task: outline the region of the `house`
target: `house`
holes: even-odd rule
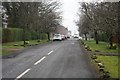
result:
[[[54,35],[54,34],[58,34],[65,35],[67,38],[68,34],[68,29],[65,27],[60,25],[60,26],[57,27],[55,32],[51,32],[50,36],[51,38],[52,39]]]

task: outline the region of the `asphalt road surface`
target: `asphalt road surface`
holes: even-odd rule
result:
[[[86,53],[82,53],[84,52],[82,51],[79,43],[77,40],[68,40],[64,41],[60,41],[52,42],[52,43],[41,46],[28,50],[23,53],[22,53],[14,58],[4,59],[3,58],[2,69],[2,77],[5,78],[17,78],[15,79],[24,78],[96,78],[96,75],[94,71],[91,67],[90,62]]]

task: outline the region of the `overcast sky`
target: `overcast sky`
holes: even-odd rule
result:
[[[77,17],[78,7],[79,9],[78,0],[60,0],[63,5],[62,7],[63,15],[63,23],[62,21],[63,26],[67,27],[68,29],[68,30],[72,31],[72,34],[77,33],[78,33],[77,28],[77,27],[74,22],[76,19]]]
[[[63,26],[67,27],[68,29],[68,30],[72,31],[72,34],[74,34],[78,33],[78,28],[75,23],[75,20],[79,19],[78,18],[77,14],[79,7],[78,1],[79,2],[87,1],[88,2],[92,0],[60,0],[63,5],[62,9],[63,13],[63,23],[62,21]]]

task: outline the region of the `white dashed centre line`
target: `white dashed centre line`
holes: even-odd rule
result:
[[[20,78],[24,75],[29,71],[32,69],[28,69],[21,74],[14,80],[16,80]]]
[[[53,54],[53,50],[49,52],[48,54],[49,56],[52,52]]]
[[[32,69],[28,69],[25,71],[16,78],[15,80],[17,80],[23,76],[24,75]],[[36,65],[38,64],[45,59],[46,57],[45,56],[43,57],[35,63],[33,64]],[[49,56],[52,52],[53,54],[53,50],[49,52],[48,54]]]
[[[45,56],[39,60],[35,63],[33,64],[36,65],[46,58]]]

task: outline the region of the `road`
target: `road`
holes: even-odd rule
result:
[[[56,41],[58,42],[52,42],[52,43],[41,46],[28,50],[21,54],[15,57],[16,58],[3,59],[2,68],[3,78],[38,78],[95,78],[96,76],[96,75],[90,64],[90,60],[88,58],[87,54],[83,52],[80,46],[78,41],[76,40],[67,40],[65,41],[60,41],[62,42]]]

